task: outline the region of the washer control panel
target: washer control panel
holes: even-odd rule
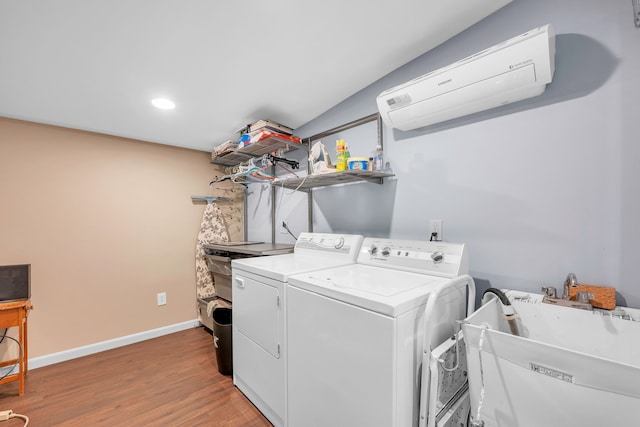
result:
[[[376,265],[408,271],[413,271],[425,274],[431,274],[446,277],[455,277],[462,274],[468,274],[468,260],[464,244],[445,242],[421,241],[394,239],[372,238],[366,237],[363,242],[357,261],[359,263],[371,265]]]
[[[294,250],[295,253],[316,253],[320,252],[325,253],[343,254],[356,256],[360,248],[363,238],[361,235],[338,234],[320,233],[311,233],[303,232],[297,239]]]

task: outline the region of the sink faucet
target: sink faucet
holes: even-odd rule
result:
[[[586,292],[578,292],[575,301],[571,300],[569,294],[570,287],[578,285],[577,279],[575,274],[569,273],[565,280],[563,294],[561,298],[556,297],[556,289],[553,287],[542,287],[542,291],[544,292],[543,303],[586,310],[593,310],[593,305],[589,302],[594,298],[593,294]]]
[[[576,276],[574,273],[569,273],[566,278],[564,284],[564,289],[562,299],[568,300],[570,299],[569,292],[569,287],[572,286],[576,286],[578,283]]]
[[[545,295],[546,297],[553,298],[557,298],[557,291],[555,287],[554,287],[548,286],[550,287],[542,287],[541,290]]]

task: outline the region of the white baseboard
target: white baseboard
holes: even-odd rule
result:
[[[29,359],[29,370],[34,369],[93,354],[119,347],[135,343],[192,328],[202,325],[197,319],[184,322],[130,335],[63,351]]]

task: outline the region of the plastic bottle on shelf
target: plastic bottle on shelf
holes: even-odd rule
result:
[[[373,165],[374,163],[373,170],[376,171],[381,171],[384,169],[383,154],[382,146],[378,145],[375,152],[374,151],[373,160]]]
[[[339,172],[347,170],[347,161],[348,155],[346,145],[344,140],[338,139],[336,142],[336,171]]]

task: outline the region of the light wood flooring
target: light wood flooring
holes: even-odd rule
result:
[[[29,427],[63,426],[67,427],[162,426],[270,427],[271,425],[240,391],[233,386],[231,377],[218,373],[212,336],[202,326],[92,355],[32,370],[27,374],[24,396],[18,396],[18,382],[0,385],[0,411],[7,410],[30,417]],[[2,427],[22,426],[22,420],[16,418],[2,423]]]

